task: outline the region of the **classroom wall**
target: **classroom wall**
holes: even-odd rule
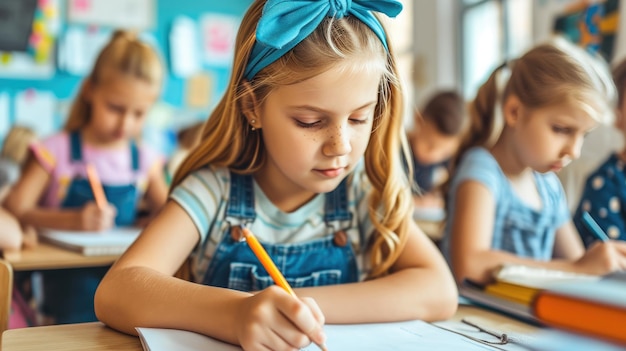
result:
[[[187,79],[177,77],[171,74],[168,36],[175,17],[181,15],[187,16],[197,23],[204,14],[220,14],[232,16],[240,19],[252,0],[207,1],[190,0],[153,0],[155,7],[155,27],[143,33],[153,40],[157,48],[161,52],[168,69],[168,74],[165,80],[163,89],[162,102],[158,107],[157,126],[163,127],[163,115],[173,115],[172,125],[176,128],[177,120],[180,125],[189,124],[191,120],[205,118],[209,111],[222,94],[227,83],[230,72],[230,66],[202,64],[202,69],[211,79],[212,86],[210,90],[210,106],[200,108],[187,106],[186,95]],[[80,84],[83,77],[64,72],[56,69],[51,78],[37,79],[27,76],[12,78],[0,77],[0,96],[9,97],[8,121],[0,121],[0,140],[2,140],[5,129],[11,124],[15,122],[15,97],[23,91],[44,92],[52,92],[56,99],[54,115],[54,124],[60,128],[70,103]],[[67,24],[67,0],[58,0],[60,12],[60,38],[68,28],[73,27],[87,30],[112,31],[112,27],[103,26],[94,28],[85,25]]]

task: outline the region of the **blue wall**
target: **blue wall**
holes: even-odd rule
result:
[[[168,38],[173,20],[177,15],[184,15],[198,21],[201,16],[207,13],[217,13],[231,15],[241,18],[252,0],[224,0],[220,1],[210,0],[155,0],[156,8],[156,27],[150,31],[158,41],[159,48],[164,55],[168,72],[170,66],[168,50],[169,50]],[[44,80],[25,80],[0,78],[0,92],[8,91],[12,100],[17,92],[31,88],[53,92],[59,100],[70,100],[79,86],[82,78],[57,71],[53,78]],[[176,108],[184,108],[184,92],[185,80],[168,75],[164,85],[162,100]],[[218,99],[224,91],[231,68],[204,66],[205,70],[211,73],[215,78],[214,95],[212,100]],[[65,7],[61,6],[61,16],[64,20]],[[63,22],[62,29],[66,26]]]

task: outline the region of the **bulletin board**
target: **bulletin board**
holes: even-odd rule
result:
[[[164,121],[172,116],[177,121],[196,118],[206,118],[212,106],[218,101],[227,85],[232,61],[228,53],[229,47],[224,51],[223,40],[236,32],[236,26],[253,0],[204,1],[192,0],[37,0],[39,4],[51,2],[58,5],[59,20],[56,24],[57,33],[50,62],[33,65],[33,52],[11,54],[11,66],[4,62],[0,52],[0,125],[0,142],[4,131],[17,120],[19,106],[21,119],[32,120],[28,111],[21,102],[25,99],[35,101],[41,106],[47,106],[52,109],[50,113],[54,128],[58,128],[63,124],[73,98],[85,74],[90,70],[94,55],[116,27],[136,28],[140,30],[141,37],[154,46],[160,54],[167,69],[159,108],[155,113],[157,121]],[[182,16],[188,18],[196,29],[200,43],[198,69],[191,75],[179,75],[172,72],[170,36],[175,19]],[[207,59],[202,55],[205,42],[218,51],[221,56]],[[224,20],[229,24],[216,27],[206,21],[207,16]],[[209,28],[211,33],[219,33],[222,37],[205,38],[201,28]]]

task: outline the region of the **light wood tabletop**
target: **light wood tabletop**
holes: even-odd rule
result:
[[[8,330],[2,334],[2,351],[9,351],[43,350],[52,351],[81,351],[85,350],[96,351],[106,351],[110,350],[121,351],[143,351],[142,347],[138,337],[130,336],[116,331],[96,322],[97,323],[88,323],[38,327]],[[515,328],[519,332],[525,332],[530,333],[538,328],[496,313],[484,310],[478,307],[461,305],[452,320],[460,320],[465,317],[475,317],[485,322],[487,327],[492,327],[504,325]]]
[[[113,330],[98,322],[92,323],[85,323],[15,329],[5,331],[2,335],[2,350],[19,350],[78,351],[88,350],[95,351],[113,350],[120,351],[142,351],[143,349],[138,337],[127,335]]]
[[[44,242],[40,242],[37,246],[19,251],[3,253],[4,259],[11,264],[14,271],[42,270],[91,267],[104,266],[111,265],[120,255],[94,256],[87,256]]]

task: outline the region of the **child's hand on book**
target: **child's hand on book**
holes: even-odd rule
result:
[[[80,226],[79,230],[90,231],[100,231],[112,228],[114,226],[114,222],[116,215],[116,208],[112,205],[107,203],[102,209],[94,202],[89,202],[80,210]]]
[[[309,298],[295,298],[278,286],[272,286],[248,298],[241,308],[237,316],[237,339],[244,350],[255,350],[270,349],[275,350],[304,348],[313,342],[324,345],[325,337],[323,330],[324,316],[315,301]]]
[[[614,241],[603,242],[597,241],[586,251],[584,255],[575,262],[575,264],[580,272],[591,274],[602,275],[612,272],[622,270],[626,270],[626,242]]]

